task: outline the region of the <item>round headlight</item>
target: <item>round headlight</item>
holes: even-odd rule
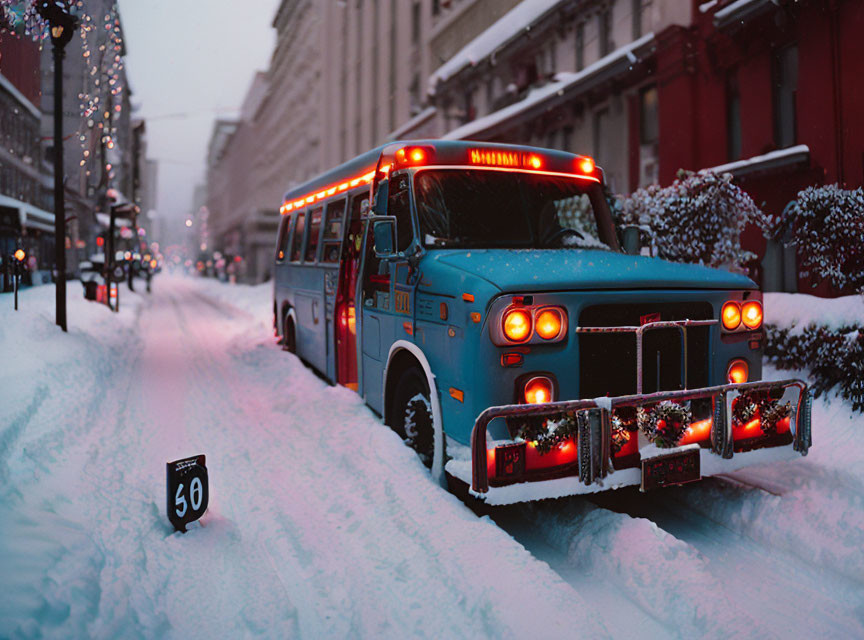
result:
[[[730,301],[723,305],[721,313],[722,324],[728,331],[733,331],[739,327],[741,323],[741,308],[738,302]]]
[[[537,315],[535,321],[536,332],[542,338],[546,340],[551,340],[559,336],[563,325],[563,318],[560,310],[549,308],[541,311]]]
[[[522,342],[526,340],[530,337],[532,325],[530,313],[523,309],[512,309],[505,314],[503,322],[503,330],[506,337],[513,342]]]
[[[741,314],[743,324],[750,329],[757,329],[761,326],[763,319],[763,312],[761,303],[757,301],[749,301],[743,305]]]

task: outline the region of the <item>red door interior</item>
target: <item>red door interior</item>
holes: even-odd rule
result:
[[[361,201],[366,197],[365,193],[353,197],[348,214],[349,218],[340,262],[339,277],[336,304],[336,352],[337,382],[356,391],[358,387],[358,373],[357,360],[355,295],[361,255],[362,236]]]

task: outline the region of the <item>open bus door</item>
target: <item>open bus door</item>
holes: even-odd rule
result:
[[[355,301],[361,258],[363,223],[361,219],[361,202],[368,198],[368,192],[363,191],[354,195],[350,201],[339,270],[336,304],[336,357],[337,383],[357,391],[358,387],[358,373],[356,327],[356,306]]]

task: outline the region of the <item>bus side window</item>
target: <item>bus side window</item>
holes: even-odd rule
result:
[[[406,251],[413,237],[413,231],[410,211],[409,188],[409,176],[405,173],[392,177],[389,189],[388,208],[388,214],[397,217],[397,251]]]
[[[323,236],[323,247],[322,251],[321,262],[326,263],[338,263],[342,234],[343,217],[345,206],[345,199],[341,199],[327,204]]]
[[[321,227],[322,211],[322,207],[318,207],[309,214],[307,239],[305,253],[304,262],[310,263],[316,261]]]
[[[282,219],[277,244],[276,260],[280,262],[284,261],[287,249],[287,244],[290,226],[293,216],[289,215],[282,216]]]
[[[305,212],[298,212],[297,214],[294,232],[291,247],[290,262],[299,262],[301,258],[302,241],[303,241],[305,225]]]

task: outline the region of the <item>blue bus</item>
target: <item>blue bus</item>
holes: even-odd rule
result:
[[[463,141],[425,140],[387,143],[286,192],[275,251],[273,325],[282,344],[330,382],[352,388],[412,448],[437,479],[494,505],[637,485],[643,490],[698,480],[703,476],[806,453],[811,443],[810,392],[801,380],[760,382],[763,335],[761,292],[746,276],[696,265],[675,264],[653,256],[646,228],[617,224],[608,201],[603,172],[590,157],[531,147]]]

